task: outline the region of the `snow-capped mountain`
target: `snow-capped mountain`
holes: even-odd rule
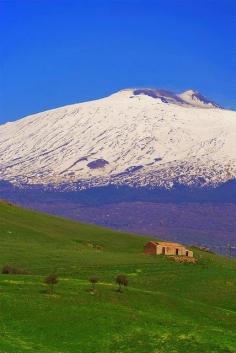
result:
[[[197,92],[190,90],[179,94],[157,89],[125,89],[102,99],[58,108],[26,117],[15,122],[8,123],[0,126],[0,180],[5,180],[18,185],[42,184],[51,188],[84,189],[92,186],[117,185],[160,187],[171,188],[176,182],[186,185],[215,186],[236,178],[236,112],[223,109]]]

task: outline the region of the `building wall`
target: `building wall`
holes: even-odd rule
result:
[[[156,245],[151,243],[147,243],[144,247],[144,253],[149,254],[156,254]]]
[[[184,247],[174,247],[166,246],[164,247],[160,245],[158,245],[156,250],[156,254],[160,255],[160,254],[172,256],[177,256],[175,255],[182,256],[186,256],[193,257],[193,252],[189,250]],[[165,252],[163,254],[163,248],[165,248]],[[178,252],[175,251],[178,250]]]
[[[156,247],[156,254],[160,255],[161,253],[162,255],[162,249],[163,247],[159,245]]]
[[[176,256],[176,255],[180,256],[184,256],[193,257],[193,252],[187,249],[183,246],[178,246],[180,247],[174,246],[167,246],[157,245],[151,242],[148,243],[144,245],[144,253],[149,254],[155,254],[159,255],[164,254],[162,255]],[[178,250],[178,252],[175,251]],[[163,250],[164,247],[164,252]]]
[[[193,252],[191,250],[187,250],[188,252],[188,257],[193,257]]]

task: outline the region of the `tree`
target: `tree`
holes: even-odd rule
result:
[[[99,278],[95,276],[93,276],[89,278],[90,283],[92,284],[91,291],[94,292],[95,292],[96,286],[96,285],[99,281]]]
[[[126,275],[123,275],[121,274],[117,276],[116,279],[116,283],[118,284],[118,288],[117,290],[118,292],[122,292],[122,286],[128,286],[128,279]]]
[[[50,293],[53,294],[54,290],[54,285],[56,285],[57,284],[59,280],[58,281],[58,276],[56,274],[52,274],[48,276],[45,279],[45,283],[49,286],[50,290]]]

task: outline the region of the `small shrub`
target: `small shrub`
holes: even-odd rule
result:
[[[16,267],[9,265],[5,265],[2,269],[2,274],[13,274],[18,275],[23,274],[27,274],[29,273],[25,270],[21,268]]]
[[[21,275],[25,274],[29,274],[29,272],[21,268],[19,268],[15,267],[14,269],[13,267],[13,274],[17,274],[18,275],[23,274]]]
[[[58,281],[58,276],[56,274],[52,274],[50,275],[45,278],[45,282],[49,287],[49,291],[52,295],[54,292],[54,286],[58,283],[59,279]]]
[[[118,284],[118,288],[117,290],[118,292],[122,292],[122,286],[128,286],[128,279],[126,275],[121,274],[117,276],[116,279],[116,283]]]
[[[2,274],[12,274],[13,269],[12,266],[8,265],[5,265],[2,269]]]

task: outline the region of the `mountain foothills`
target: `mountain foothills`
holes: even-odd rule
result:
[[[40,184],[52,188],[60,188],[71,190],[78,190],[107,185],[125,185],[133,187],[165,188],[170,190],[176,183],[189,186],[216,186],[236,178],[236,112],[222,109],[214,103],[206,99],[199,93],[190,90],[178,95],[164,90],[144,89],[126,89],[103,99],[68,106],[29,116],[18,121],[5,124],[0,127],[0,178],[19,186],[24,184],[31,185]]]
[[[144,245],[150,239],[81,223],[20,208],[6,202],[0,202],[0,267],[5,269],[14,268],[16,274],[0,274],[0,299],[1,311],[0,324],[1,330],[0,351],[6,353],[149,353],[234,353],[236,349],[236,304],[235,299],[236,291],[235,260],[193,248],[196,264],[175,262],[164,256],[146,255],[143,251]],[[45,283],[45,277],[52,273],[57,273],[59,281],[55,286],[54,294],[50,294]],[[128,286],[121,292],[117,292],[116,277],[122,273],[128,280]],[[90,278],[97,278],[96,290],[91,290]]]
[[[198,92],[191,90],[178,94],[161,89],[124,89],[105,98],[55,109],[29,116],[0,126],[0,196],[25,206],[81,220],[139,233],[156,235],[193,244],[203,244],[226,248],[228,242],[235,242],[236,212],[236,112],[224,109]]]

